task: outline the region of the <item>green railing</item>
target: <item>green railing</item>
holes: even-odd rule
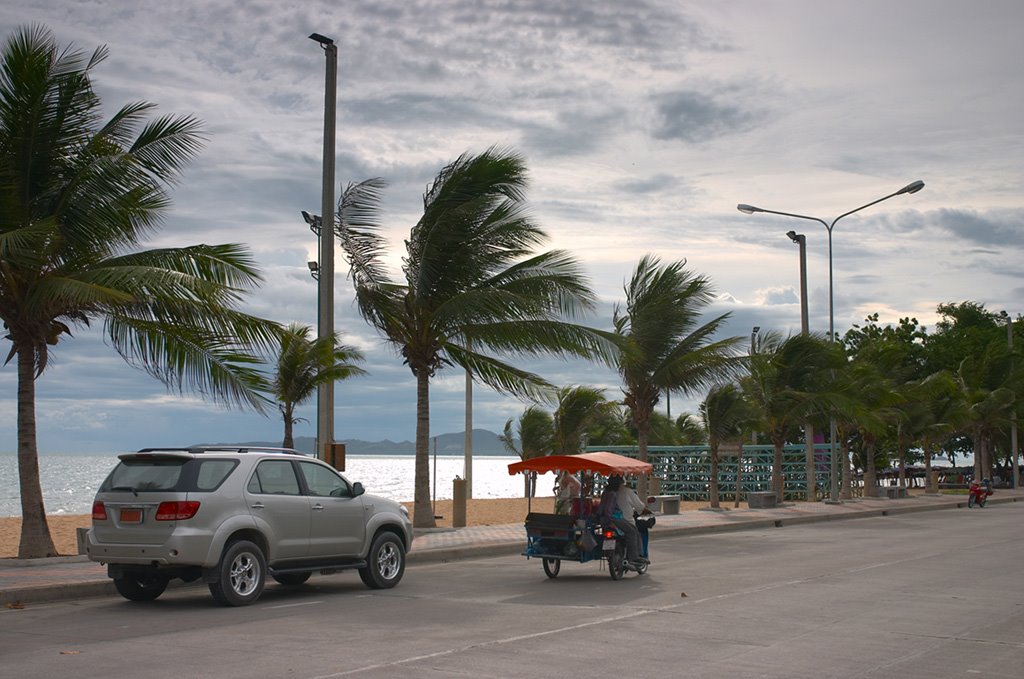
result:
[[[682,500],[707,501],[710,476],[710,458],[707,446],[648,446],[648,459],[653,465],[653,476],[661,479],[660,494],[680,496]],[[735,500],[737,469],[740,473],[741,501],[745,499],[746,493],[771,490],[771,475],[774,452],[772,445],[744,445],[740,457],[720,455],[718,480],[720,500]],[[785,445],[783,452],[784,499],[804,499],[806,495],[805,445]],[[815,444],[815,473],[818,498],[829,497],[830,444]],[[607,451],[638,458],[636,446],[589,446],[588,451]]]

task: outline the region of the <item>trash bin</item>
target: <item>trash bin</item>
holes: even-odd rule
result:
[[[662,496],[662,514],[679,514],[680,510],[680,496]]]
[[[467,485],[466,480],[456,476],[453,482],[453,494],[452,527],[466,527]]]

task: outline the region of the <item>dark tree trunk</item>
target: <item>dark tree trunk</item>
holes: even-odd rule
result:
[[[783,451],[784,443],[782,439],[773,439],[772,485],[772,490],[777,494],[777,502],[782,503],[784,499],[783,459]]]
[[[51,557],[57,555],[49,530],[40,484],[35,415],[35,368],[34,351],[23,348],[17,353],[18,383],[17,424],[18,432],[18,463],[22,518],[22,523],[18,557],[23,559]]]
[[[710,459],[711,465],[709,486],[710,506],[713,508],[719,508],[720,504],[718,478],[719,472],[719,466],[718,443],[710,444]]]
[[[432,528],[436,526],[430,494],[429,451],[429,373],[424,369],[415,370],[417,382],[417,412],[415,450],[416,449],[414,491],[414,528]]]
[[[294,448],[293,431],[293,411],[291,407],[281,409],[284,423],[284,435],[282,447],[287,448]]]

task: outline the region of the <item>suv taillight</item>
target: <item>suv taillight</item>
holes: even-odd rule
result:
[[[92,520],[107,520],[107,515],[104,503],[100,501],[94,501],[92,508]]]
[[[200,506],[200,502],[196,501],[169,501],[160,503],[157,509],[155,517],[157,521],[187,520],[195,516]]]

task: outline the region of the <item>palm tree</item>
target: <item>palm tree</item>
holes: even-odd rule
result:
[[[705,399],[700,405],[700,416],[707,435],[711,467],[709,487],[710,506],[716,509],[720,507],[718,482],[719,470],[719,446],[722,442],[739,441],[752,418],[752,412],[750,406],[746,401],[740,388],[736,384],[729,383],[711,388]]]
[[[260,278],[247,251],[239,245],[207,245],[149,250],[137,249],[144,236],[156,230],[169,205],[168,187],[201,146],[200,122],[191,117],[165,116],[146,122],[152,103],[127,104],[101,125],[101,103],[91,86],[91,72],[108,54],[101,46],[90,55],[58,47],[50,32],[39,26],[18,30],[4,43],[0,68],[0,315],[12,344],[7,361],[17,358],[18,390],[18,459],[23,523],[18,555],[24,559],[54,555],[39,484],[35,410],[35,381],[47,368],[50,347],[71,337],[71,326],[86,326],[102,320],[109,343],[123,358],[178,391],[190,388],[227,403],[264,409],[256,352],[272,346],[277,326],[237,311],[244,289],[255,286]]]
[[[493,389],[533,399],[550,395],[554,388],[537,375],[511,365],[495,356],[575,355],[613,360],[615,346],[599,332],[568,322],[593,306],[594,298],[577,263],[565,251],[533,252],[547,237],[527,215],[523,193],[526,183],[525,164],[515,153],[492,148],[477,156],[463,155],[442,170],[424,194],[424,214],[411,230],[403,263],[404,283],[389,279],[384,263],[385,243],[369,209],[359,220],[347,219],[343,206],[337,234],[347,255],[360,313],[401,355],[415,377],[417,393],[414,522],[417,527],[435,526],[429,498],[429,380],[446,365],[456,364]],[[366,196],[367,208],[373,203],[371,193]]]
[[[931,468],[933,452],[937,444],[946,439],[960,428],[968,416],[960,389],[952,373],[946,370],[941,370],[920,381],[918,394],[925,409],[925,413],[920,430],[921,444],[924,456],[926,481],[929,492],[937,492],[938,488],[933,484]]]
[[[765,333],[758,352],[750,358],[749,373],[741,382],[745,396],[756,414],[757,426],[773,443],[772,484],[779,501],[783,500],[784,482],[782,466],[784,445],[791,434],[797,427],[834,407],[842,398],[829,387],[827,377],[830,371],[842,366],[842,355],[835,346],[815,335],[795,335],[784,340],[776,333]]]
[[[707,439],[706,431],[699,417],[698,417],[689,412],[685,412],[676,417],[675,426],[680,435],[681,445],[700,445],[706,443]]]
[[[505,424],[503,434],[498,436],[507,450],[516,455],[522,460],[526,460],[551,454],[554,444],[554,422],[552,416],[538,406],[530,406],[519,417],[518,425],[519,447],[515,446],[515,438],[513,434],[512,419],[508,419]],[[535,490],[535,475],[528,473],[524,475],[524,489],[525,497],[532,497]]]
[[[613,328],[620,338],[621,349],[617,366],[623,383],[624,403],[630,412],[636,429],[640,460],[647,461],[651,419],[661,394],[667,390],[691,394],[728,377],[739,365],[733,354],[740,341],[738,337],[715,340],[715,335],[730,315],[725,313],[701,324],[700,312],[714,299],[709,279],[686,270],[684,260],[662,265],[654,255],[646,255],[641,259],[624,289],[626,298],[624,310],[616,306],[613,315]],[[640,495],[647,491],[641,483]]]
[[[558,405],[553,417],[554,439],[554,449],[558,454],[569,455],[580,453],[585,446],[589,428],[603,417],[606,412],[617,407],[614,403],[606,400],[603,390],[585,386],[570,386],[558,390]]]
[[[283,419],[284,427],[283,448],[294,448],[293,425],[303,419],[295,417],[295,408],[305,402],[324,384],[367,373],[354,364],[363,360],[363,355],[354,347],[342,344],[337,333],[327,337],[310,339],[312,329],[308,326],[292,322],[285,328],[281,336],[272,386],[272,391]]]

